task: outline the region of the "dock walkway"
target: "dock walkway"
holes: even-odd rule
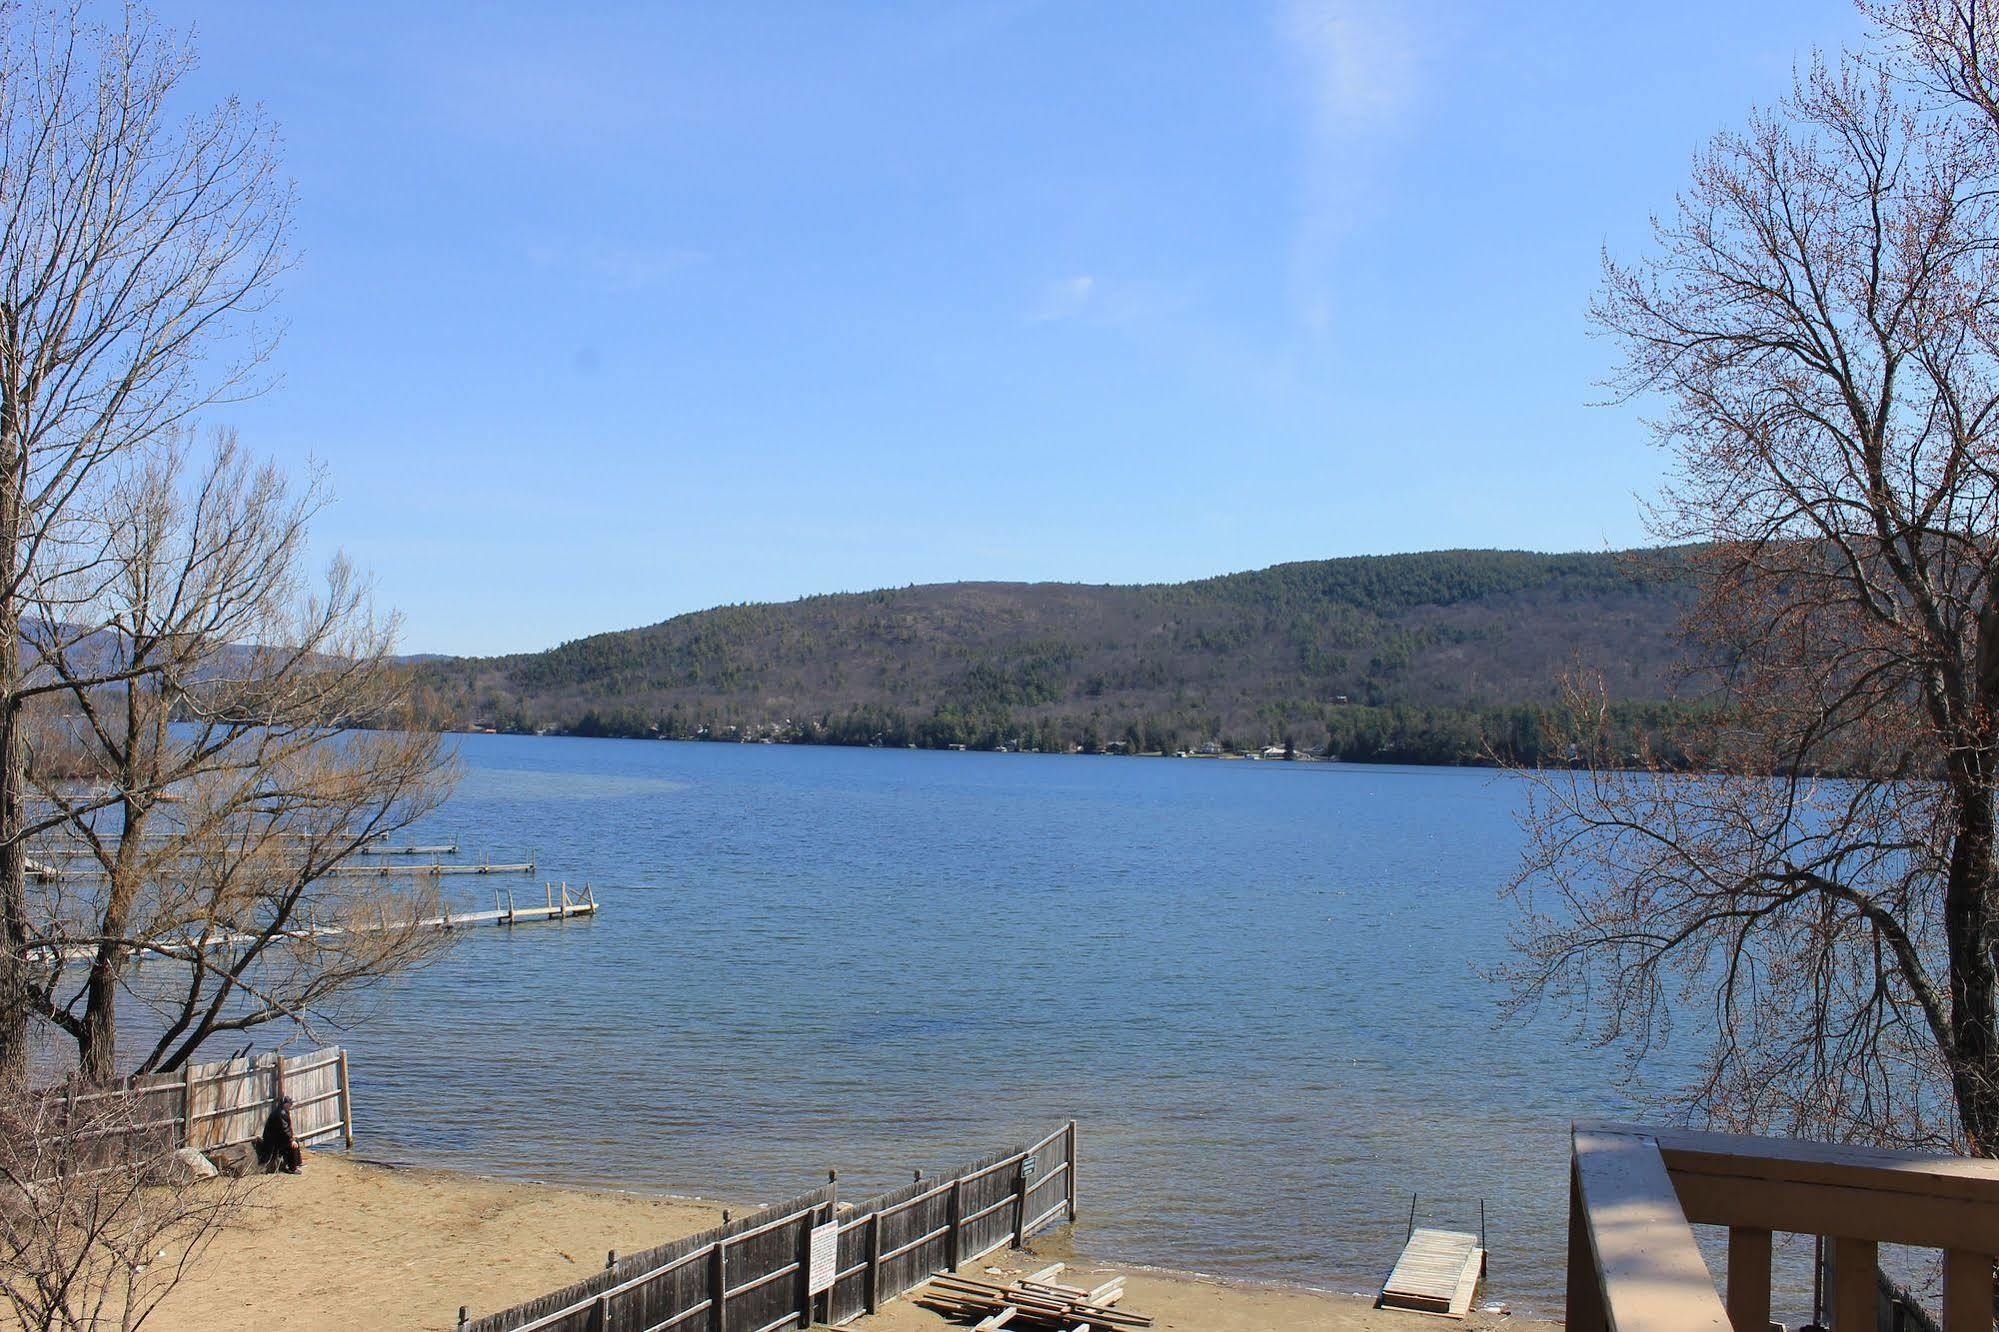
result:
[[[1381,1307],[1413,1310],[1462,1319],[1468,1313],[1484,1271],[1485,1251],[1479,1246],[1479,1237],[1470,1233],[1426,1228],[1413,1229],[1399,1259],[1381,1289],[1378,1303]]]
[[[446,908],[441,915],[421,919],[324,926],[314,923],[280,932],[281,937],[306,941],[413,928],[447,930],[480,926],[507,926],[592,916],[600,909],[588,884],[575,896],[565,883],[558,889],[550,884],[546,904],[518,907],[509,891],[505,906],[499,906],[499,894],[495,894],[496,908],[490,911],[454,912]],[[199,953],[264,941],[265,935],[239,931],[214,934],[200,940],[154,940],[147,950],[166,956],[190,957]],[[97,953],[96,943],[63,946],[59,954],[65,960],[87,960]],[[46,944],[29,948],[30,956],[54,956],[57,946]]]

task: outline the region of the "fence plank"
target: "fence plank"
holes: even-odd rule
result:
[[[881,1298],[881,1234],[882,1216],[877,1212],[870,1217],[869,1238],[867,1313],[878,1312]]]
[[[728,1332],[727,1304],[728,1298],[728,1272],[726,1242],[719,1241],[714,1244],[710,1272],[710,1282],[713,1332]]]

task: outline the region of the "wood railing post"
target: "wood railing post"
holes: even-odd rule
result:
[[[1945,1253],[1942,1322],[1944,1332],[1988,1332],[1992,1326],[1994,1289],[1992,1257],[1985,1254],[1954,1250]]]
[[[814,1299],[810,1292],[811,1286],[811,1235],[818,1218],[817,1207],[807,1211],[800,1219],[800,1233],[797,1246],[797,1256],[799,1267],[797,1287],[798,1327],[809,1328],[813,1320]]]
[[[819,1295],[819,1308],[814,1312],[825,1322],[832,1323],[834,1298],[838,1284],[840,1267],[839,1256],[839,1233],[836,1229],[834,1241],[834,1272],[833,1285]],[[839,1220],[837,1170],[828,1170],[828,1199],[826,1205],[826,1224],[837,1224]]]
[[[1877,1244],[1870,1240],[1836,1237],[1833,1242],[1833,1277],[1832,1304],[1834,1332],[1874,1332],[1878,1311]]]
[[[191,1061],[183,1066],[182,1095],[182,1146],[192,1148],[194,1144],[195,1110],[195,1093],[196,1081],[195,1066]]]
[[[337,1064],[338,1076],[339,1101],[342,1115],[345,1145],[350,1151],[354,1143],[353,1120],[347,1053],[343,1048],[339,1051]]]
[[[727,1332],[727,1278],[726,1239],[716,1241],[711,1257],[709,1278],[711,1291],[711,1332]]]
[[[878,1210],[871,1215],[868,1241],[867,1312],[871,1314],[877,1312],[880,1303],[882,1238],[881,1233],[882,1215]]]
[[[1772,1236],[1770,1231],[1744,1227],[1730,1227],[1726,1279],[1726,1304],[1733,1332],[1769,1332],[1771,1305],[1771,1256]]]
[[[1582,1193],[1579,1169],[1572,1158],[1569,1223],[1567,1288],[1565,1325],[1568,1332],[1607,1332],[1606,1313],[1594,1255],[1588,1232],[1588,1222]]]
[[[1025,1228],[1028,1219],[1027,1204],[1030,1178],[1026,1169],[1026,1158],[1024,1158],[1017,1169],[1013,1211],[1013,1247],[1018,1248],[1024,1246],[1026,1237]]]
[[[1077,1122],[1071,1119],[1068,1123],[1066,1141],[1067,1167],[1065,1178],[1065,1196],[1067,1219],[1072,1224],[1077,1218],[1077,1195],[1076,1186],[1078,1165],[1077,1152]]]
[[[961,1177],[953,1181],[949,1197],[947,1245],[947,1270],[954,1270],[962,1263],[962,1253],[963,1179]]]

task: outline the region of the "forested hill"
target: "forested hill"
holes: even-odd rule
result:
[[[1656,721],[1675,681],[1687,595],[1682,553],[1552,555],[1494,550],[1309,561],[1174,585],[956,583],[716,608],[641,628],[583,638],[540,653],[420,663],[435,713],[444,724],[587,734],[1028,748],[1249,749],[1278,743],[1347,757],[1467,762],[1487,740],[1526,748],[1562,673],[1580,664],[1601,671],[1634,726]]]

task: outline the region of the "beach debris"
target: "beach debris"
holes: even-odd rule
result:
[[[936,1275],[911,1298],[934,1310],[974,1324],[974,1331],[1007,1328],[1059,1329],[1063,1332],[1127,1332],[1152,1326],[1152,1318],[1129,1309],[1114,1308],[1125,1294],[1122,1274],[1090,1289],[1053,1281],[1065,1266],[1059,1262],[1006,1284],[949,1274]]]
[[[255,1145],[249,1142],[224,1145],[209,1149],[205,1155],[221,1174],[234,1179],[261,1172]]]
[[[174,1151],[168,1161],[165,1174],[170,1182],[183,1183],[201,1179],[216,1178],[220,1173],[215,1165],[197,1149],[184,1147]]]

